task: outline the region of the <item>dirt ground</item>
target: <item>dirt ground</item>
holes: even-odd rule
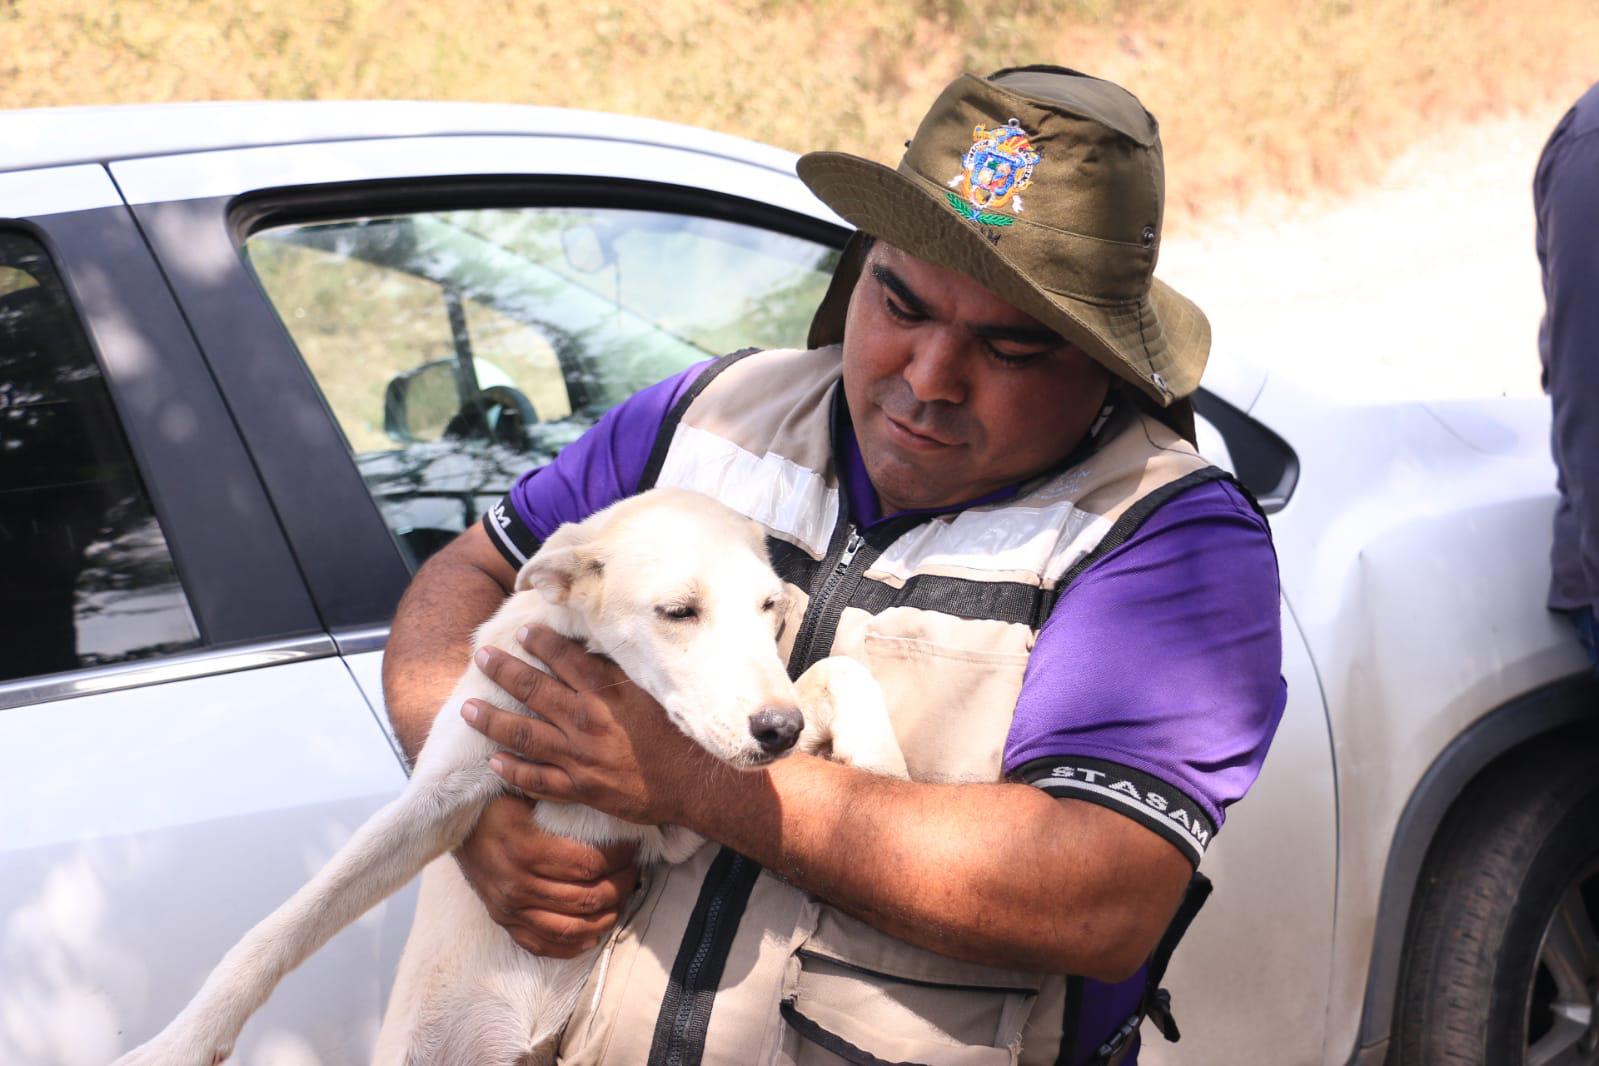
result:
[[[1205,308],[1214,327],[1214,360],[1243,359],[1307,383],[1330,397],[1375,400],[1537,395],[1540,391],[1536,337],[1543,301],[1533,246],[1531,179],[1539,152],[1563,105],[1526,115],[1440,132],[1399,158],[1378,182],[1350,198],[1334,202],[1264,203],[1166,242],[1157,273]]]

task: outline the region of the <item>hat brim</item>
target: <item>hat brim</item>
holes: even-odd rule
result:
[[[815,195],[852,225],[910,254],[962,274],[1043,323],[1163,407],[1188,396],[1197,388],[1210,348],[1210,325],[1199,307],[1156,278],[1144,298],[1125,302],[1098,302],[1044,288],[1006,256],[1002,239],[993,242],[980,228],[955,212],[940,192],[892,168],[845,153],[813,151],[798,160],[798,174]],[[830,322],[841,323],[854,278],[837,277],[816,317],[824,335]],[[837,337],[813,336],[813,343],[841,340]]]

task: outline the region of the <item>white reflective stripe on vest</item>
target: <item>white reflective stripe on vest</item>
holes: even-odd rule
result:
[[[759,456],[711,433],[686,424],[679,424],[656,484],[690,489],[716,498],[816,555],[824,554],[839,512],[839,493],[818,474],[770,451]]]
[[[903,535],[876,560],[867,575],[899,585],[918,572],[985,580],[1035,580],[1039,574],[1050,584],[1060,578],[1068,568],[1101,541],[1113,523],[1064,501],[1043,506],[1015,505],[974,510],[924,524]]]

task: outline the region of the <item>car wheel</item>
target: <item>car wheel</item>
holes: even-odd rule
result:
[[[1599,1063],[1599,788],[1599,750],[1590,743],[1569,743],[1541,748],[1475,781],[1440,833],[1428,857],[1411,915],[1390,1066],[1514,1066],[1579,1066]]]

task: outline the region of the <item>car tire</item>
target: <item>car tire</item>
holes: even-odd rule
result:
[[[1541,746],[1474,781],[1438,836],[1428,856],[1412,909],[1389,1066],[1574,1066],[1599,1063],[1599,941],[1599,748],[1588,740]]]

